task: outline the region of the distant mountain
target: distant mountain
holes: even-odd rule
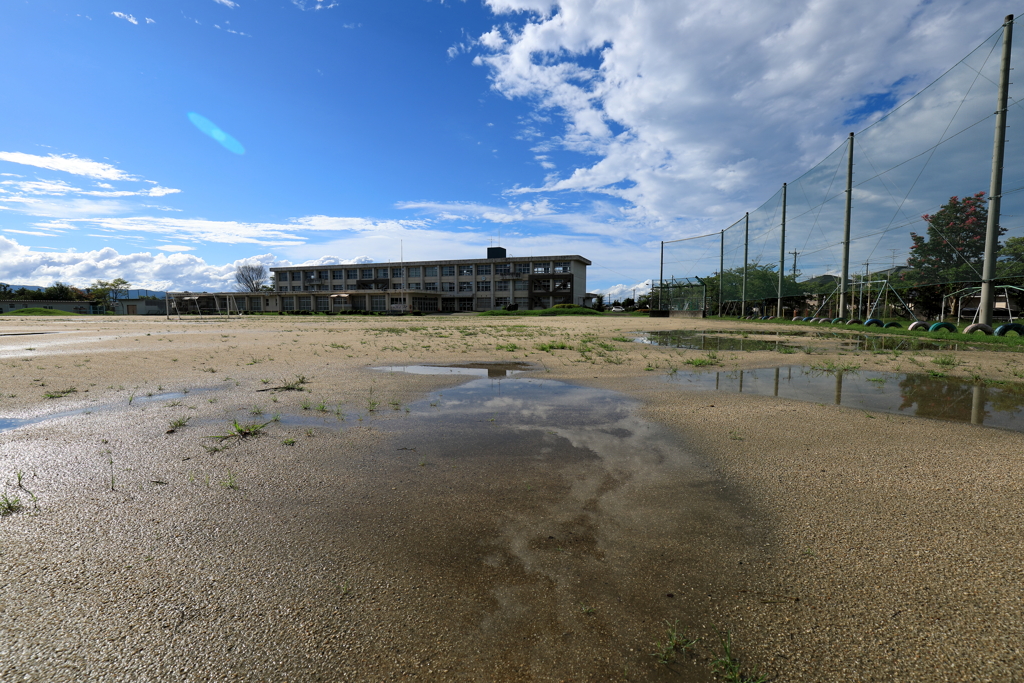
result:
[[[1,284],[6,284],[12,290],[24,289],[31,291],[38,291],[46,288],[41,286],[24,285],[8,283],[0,283]]]

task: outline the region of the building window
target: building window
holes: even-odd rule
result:
[[[495,302],[496,307],[504,307],[510,304],[510,297],[496,297]]]
[[[473,269],[473,265],[458,265],[458,274],[461,276],[471,276],[474,274]]]
[[[351,308],[354,310],[366,310],[366,297],[361,295],[359,296],[355,296],[351,298]]]
[[[361,271],[361,279],[373,279],[373,268],[362,268]]]
[[[528,281],[515,281],[514,289],[517,291],[528,291],[529,287]]]
[[[390,297],[390,303],[393,310],[401,310],[395,307],[404,307],[406,301],[404,297]]]
[[[447,277],[451,277],[455,276],[455,265],[447,265],[441,267],[441,275]]]
[[[458,282],[458,292],[473,292],[473,282]]]
[[[510,285],[509,281],[495,281],[495,291],[510,291]]]
[[[416,278],[421,277],[421,267],[417,266],[415,267],[408,267],[408,277],[412,278]]]
[[[377,268],[377,279],[388,279],[389,268]]]
[[[299,310],[306,311],[312,310],[312,298],[308,296],[298,297],[298,306]]]
[[[516,264],[516,273],[521,274],[526,274],[530,273],[530,264],[527,262],[520,262]]]
[[[533,263],[533,274],[548,274],[550,271],[550,263]]]
[[[421,285],[422,284],[418,283],[413,282],[415,283],[408,283],[407,287],[411,290],[418,290],[422,289]]]
[[[508,263],[504,263],[500,264],[495,264],[495,275],[506,275],[510,274],[511,270],[511,265]]]
[[[295,311],[295,298],[290,296],[288,297],[282,297],[282,311]]]
[[[438,274],[438,266],[425,266],[424,269],[424,277],[436,277]]]
[[[477,265],[476,274],[479,275],[491,275],[491,264],[480,264],[482,265]]]
[[[336,291],[340,291],[345,289],[345,285],[341,284],[336,284],[332,285],[332,290]]]
[[[251,311],[262,311],[262,305],[263,301],[261,297],[254,297],[250,299],[249,305]]]
[[[474,307],[473,298],[458,298],[458,311],[473,311]]]
[[[331,273],[331,278],[336,280],[340,280],[344,279],[344,270],[332,270]]]
[[[291,280],[294,281],[301,281],[302,277],[301,276],[301,272],[299,271],[291,271]],[[286,278],[287,280],[287,276],[286,274]]]
[[[491,281],[481,281],[477,283],[477,292],[491,292]]]
[[[300,286],[292,286],[292,291],[302,291],[302,287]]]
[[[308,280],[313,279],[317,276],[316,275],[315,271],[304,271],[304,278]]]
[[[321,270],[323,271],[317,271],[317,277],[320,279],[328,279],[329,272],[325,270]]]
[[[371,295],[371,310],[379,312],[386,311],[387,309],[387,297],[382,295]]]
[[[554,291],[571,291],[571,281],[563,279],[556,279],[553,281]]]
[[[543,292],[551,291],[551,280],[543,279],[545,280],[535,280],[534,282],[533,291],[545,291]]]
[[[455,292],[455,282],[441,282],[441,292]]]
[[[555,262],[554,273],[567,273],[571,272],[571,262]]]
[[[391,289],[398,290],[404,289],[403,288],[403,283],[399,282],[395,283],[392,283]]]
[[[282,291],[284,292],[289,291],[289,287],[286,285],[279,285],[278,290],[278,291]]]
[[[424,285],[424,289],[427,291],[438,291],[438,282],[425,282]]]
[[[358,279],[358,269],[346,269],[345,271],[346,275],[346,279]]]
[[[325,312],[330,310],[330,298],[326,296],[317,296],[316,299],[317,311],[321,312]]]
[[[529,302],[529,297],[516,297],[514,300],[515,304],[521,306],[528,306]]]
[[[358,288],[358,284],[348,284],[347,286],[347,290],[357,290]]]
[[[400,278],[404,277],[403,272],[403,268],[397,267],[392,269],[392,278]]]

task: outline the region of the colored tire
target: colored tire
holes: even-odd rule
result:
[[[809,317],[806,317],[802,318],[802,321],[807,322],[811,322],[815,320],[814,318],[807,316]]]
[[[884,327],[884,322],[876,318],[870,318],[863,323],[865,327],[869,327],[873,326]]]
[[[862,321],[858,319],[850,319],[852,320],[846,322],[845,324],[848,325],[858,325],[862,324]]]
[[[801,321],[804,319],[798,316],[794,316],[792,319],[792,321]]]
[[[897,322],[893,321],[884,324],[883,328],[887,329],[890,328],[895,328],[902,329],[902,325]]]
[[[830,320],[826,318],[823,318],[818,320],[818,324],[824,324],[832,322]]]
[[[994,332],[994,336],[1005,336],[1009,332],[1016,332],[1020,336],[1024,336],[1024,325],[1016,323],[1010,323],[999,326]]]
[[[923,330],[926,331],[929,329],[929,323],[922,321],[916,321],[909,326],[908,330],[911,331]]]
[[[844,319],[840,317],[836,317],[831,320],[831,324],[841,324],[846,323]]]
[[[928,329],[929,332],[936,332],[940,330],[945,330],[952,333],[956,333],[958,331],[955,325],[947,322],[941,321],[942,322],[937,322],[931,325]]]
[[[967,326],[963,331],[964,334],[973,334],[977,332],[982,332],[986,335],[990,335],[993,334],[993,328],[986,324],[978,323]]]

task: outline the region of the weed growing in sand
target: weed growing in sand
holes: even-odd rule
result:
[[[536,344],[535,347],[537,350],[549,352],[549,353],[553,350],[572,350],[573,347],[564,341],[555,341],[551,342]]]
[[[21,470],[17,470],[15,474],[16,478],[16,484],[18,488],[24,488],[23,484],[23,480],[25,472]]]
[[[810,369],[823,372],[830,374],[834,374],[842,372],[850,372],[858,370],[860,366],[859,364],[843,363],[837,363],[830,358],[819,363],[811,364]]]
[[[667,665],[675,661],[676,652],[684,652],[694,646],[697,641],[687,637],[679,631],[678,621],[671,623],[666,620],[667,632],[665,641],[655,641],[653,644],[656,650],[650,654],[657,659],[661,664]]]
[[[762,674],[756,669],[749,675],[743,673],[741,661],[732,653],[731,632],[726,632],[721,639],[722,653],[711,662],[712,670],[717,674],[721,674],[726,683],[763,683],[768,680],[766,675]]]
[[[777,349],[778,352],[784,354],[796,354],[796,349],[786,346],[778,346]]]
[[[263,415],[264,411],[263,411],[262,407],[258,406],[259,405],[254,405],[249,412],[250,415],[259,416]]]
[[[708,351],[705,356],[692,358],[685,360],[684,363],[695,367],[700,367],[713,366],[719,364],[719,359],[716,351]]]
[[[512,352],[516,351],[519,347],[513,342],[509,342],[506,344],[500,344],[496,345],[496,350],[502,350]]]
[[[306,399],[301,402],[300,406],[302,410],[308,410],[312,407],[312,403],[310,400]]]
[[[72,386],[61,390],[53,390],[45,392],[43,395],[44,398],[49,399],[61,398],[73,393],[77,393],[78,389]]]
[[[292,446],[296,443],[295,439],[291,438],[287,438],[282,441],[282,445],[291,446]]]
[[[190,416],[184,415],[169,422],[169,428],[166,433],[170,434],[183,427],[187,424],[190,419]]]
[[[22,503],[19,497],[10,496],[5,492],[0,495],[0,516],[4,516],[16,513],[23,509]]]
[[[210,436],[209,438],[218,439],[222,441],[233,438],[242,439],[261,435],[263,430],[269,423],[269,421],[264,423],[248,423],[242,424],[235,420],[229,428],[227,434]]]
[[[227,479],[221,482],[221,487],[228,489],[236,490],[239,488],[236,477],[232,472],[228,471]]]
[[[931,362],[946,369],[952,369],[960,365],[960,361],[952,354],[940,355],[931,359]]]

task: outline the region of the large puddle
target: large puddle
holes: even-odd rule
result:
[[[711,372],[679,372],[667,376],[667,381],[696,389],[725,391],[832,404],[871,411],[969,423],[1024,432],[1024,386],[1017,384],[995,385],[976,384],[966,380],[917,374],[905,374],[865,371],[828,373],[803,366],[785,366],[776,368]]]
[[[840,349],[855,351],[956,351],[977,350],[1003,352],[1021,352],[1014,348],[996,344],[954,342],[887,335],[854,334],[827,330],[819,332],[798,330],[790,332],[768,333],[751,333],[743,331],[669,331],[636,333],[635,342],[653,345],[696,350],[735,351],[776,351],[783,347],[798,349],[813,346],[815,342],[838,342]]]
[[[530,370],[536,369],[532,364],[523,362],[470,362],[461,364],[429,365],[383,366],[372,369],[383,371],[430,375],[458,375],[493,378],[502,378],[514,376]]]

